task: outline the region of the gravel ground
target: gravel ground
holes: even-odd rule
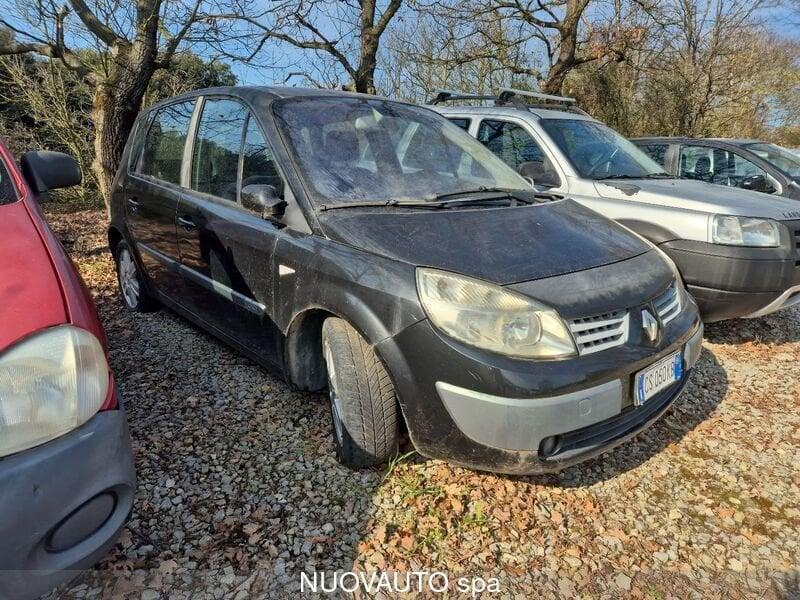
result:
[[[387,470],[351,471],[335,463],[326,400],[320,395],[292,392],[286,384],[167,310],[135,317],[124,310],[117,294],[112,262],[105,249],[103,212],[49,216],[96,298],[110,342],[111,362],[129,416],[139,480],[134,513],[118,544],[102,563],[51,598],[213,598],[286,597],[299,588],[301,571],[446,571],[450,576],[450,597],[459,596],[456,577],[481,577],[503,597],[768,598],[800,598],[800,310],[790,310],[770,317],[708,326],[703,355],[685,394],[658,425],[598,459],[551,477],[508,477],[477,473],[409,453]]]

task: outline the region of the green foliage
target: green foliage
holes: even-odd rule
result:
[[[92,165],[95,157],[93,110],[93,90],[77,74],[60,63],[24,55],[17,57],[0,57],[0,135],[8,144],[15,155],[34,149],[46,149],[64,152],[74,157],[80,164],[84,179],[82,186],[58,192],[53,198],[59,209],[67,211],[103,207],[103,201]],[[149,104],[192,89],[235,84],[236,80],[228,65],[216,62],[208,62],[193,54],[185,53],[174,56],[171,68],[158,70],[151,80],[144,104]],[[84,58],[90,62],[93,55],[87,54]]]

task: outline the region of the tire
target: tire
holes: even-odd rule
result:
[[[153,311],[159,306],[148,292],[144,280],[133,256],[129,246],[125,241],[121,241],[117,246],[114,253],[118,283],[123,302],[130,311],[140,313]]]
[[[348,466],[357,468],[379,465],[387,462],[397,455],[399,446],[398,407],[394,387],[386,370],[373,349],[353,327],[340,318],[329,318],[323,323],[322,334],[323,356],[327,367],[331,413],[337,456],[340,462]]]

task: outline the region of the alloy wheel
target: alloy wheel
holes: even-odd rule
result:
[[[128,249],[124,248],[120,251],[119,260],[119,270],[118,268],[120,286],[124,298],[129,307],[135,308],[139,301],[140,289],[140,285],[135,263]]]

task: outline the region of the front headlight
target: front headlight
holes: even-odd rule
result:
[[[417,288],[423,308],[434,325],[448,335],[464,343],[497,353],[522,358],[562,358],[577,355],[573,340],[565,324],[556,311],[536,301],[496,285],[463,276],[428,268],[417,268]]]
[[[60,326],[45,330],[19,343],[0,355],[0,457],[8,455],[42,444],[78,427],[90,419],[100,408],[107,397],[109,382],[108,364],[100,342],[90,332],[70,326]]]
[[[711,222],[711,241],[718,244],[757,247],[780,247],[780,225],[775,221],[767,219],[720,215],[715,215]]]

